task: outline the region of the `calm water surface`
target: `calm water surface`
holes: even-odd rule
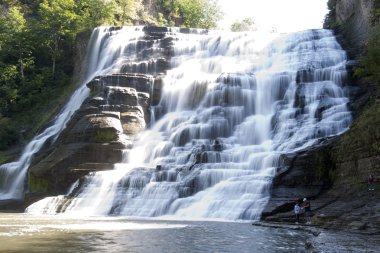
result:
[[[92,217],[84,219],[71,218],[58,216],[34,216],[26,214],[0,214],[0,253],[25,252],[76,252],[153,252],[157,253],[178,252],[184,253],[199,252],[257,252],[261,253],[288,252],[377,252],[380,245],[380,238],[376,236],[366,236],[324,231],[317,237],[303,231],[295,230],[253,226],[249,223],[239,223],[200,221],[133,220],[125,218],[107,217]],[[304,250],[306,241],[313,243],[314,247],[311,251]]]
[[[65,218],[57,216],[33,216],[25,214],[0,214],[0,252],[139,252],[261,252],[302,252],[305,241],[311,236],[302,232],[289,231],[282,229],[276,229],[261,227],[255,227],[248,223],[241,223],[185,221],[134,220],[119,218],[94,217],[86,219]]]

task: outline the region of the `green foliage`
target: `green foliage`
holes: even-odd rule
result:
[[[75,4],[74,0],[45,0],[40,4],[39,13],[39,19],[40,23],[38,31],[40,34],[39,38],[43,38],[42,43],[45,46],[49,49],[49,53],[51,57],[52,63],[52,73],[54,78],[56,67],[56,63],[57,59],[61,56],[62,52],[60,45],[63,40],[67,39],[72,41],[74,38],[77,31],[76,24],[79,18],[78,14],[75,11],[76,4]]]
[[[1,107],[0,113],[6,113],[17,101],[18,96],[19,92],[16,81],[16,78],[18,74],[17,72],[17,68],[15,65],[3,63],[1,61],[0,66],[0,74],[1,72],[0,79],[0,109]]]
[[[8,162],[11,161],[12,157],[8,154],[4,152],[1,152],[0,150],[0,165]]]
[[[31,173],[29,173],[28,178],[28,189],[32,192],[44,192],[42,193],[48,192],[49,188],[49,180],[36,176]]]
[[[372,39],[368,42],[365,53],[360,57],[359,62],[359,67],[355,69],[355,75],[358,77],[363,77],[368,79],[368,80],[377,84],[377,96],[380,96],[380,25],[376,25],[374,29],[373,35]]]
[[[160,2],[161,8],[164,14],[163,16],[166,16],[167,22],[168,25],[173,26],[178,25],[180,18],[179,10],[180,8],[180,1],[182,0],[160,0]]]
[[[217,27],[217,22],[221,17],[222,13],[220,7],[215,0],[160,0],[159,3],[160,3],[163,16],[166,16],[167,22],[164,23],[174,26],[180,26],[190,28],[213,29]]]
[[[132,15],[132,14],[135,10],[134,5],[135,2],[132,0],[118,0],[118,4],[117,2],[118,8],[118,13],[120,21],[120,25],[123,26],[127,24],[131,23]]]
[[[84,30],[91,29],[98,26],[107,24],[110,25],[115,25],[115,16],[118,12],[120,7],[127,13],[130,9],[131,4],[132,0],[119,0],[120,4],[119,5],[113,0],[105,1],[107,0],[76,0],[77,12],[80,17],[78,20],[78,24],[79,30]]]
[[[201,0],[182,0],[180,3],[180,11],[183,21],[184,26],[187,27],[201,27],[201,25],[204,13],[203,12],[204,6],[204,2]]]
[[[201,0],[181,0],[179,3],[179,12],[181,15],[183,26],[190,28],[192,27],[195,28],[212,29],[217,27],[217,22],[221,15],[221,11],[217,4],[213,1]]]
[[[338,175],[343,172],[344,174],[344,180],[348,186],[358,189],[365,189],[366,185],[364,185],[362,179],[368,176],[367,171],[356,170],[360,167],[368,166],[372,173],[377,174],[379,173],[377,166],[371,162],[365,165],[360,163],[363,161],[368,162],[372,159],[367,160],[367,158],[379,156],[380,136],[380,130],[379,126],[380,122],[380,103],[373,99],[358,113],[358,117],[356,118],[349,131],[342,136],[333,151],[333,156],[337,158],[337,162],[341,164],[338,172],[337,170]],[[347,173],[343,170],[347,169]]]
[[[347,134],[343,136],[341,148],[340,153],[345,156],[349,151],[355,154],[359,150],[365,150],[368,154],[368,156],[374,156],[379,154],[380,138],[380,127],[379,129],[380,121],[380,104],[373,101],[370,101],[365,108],[363,108],[358,117],[352,125],[350,130]]]
[[[103,129],[101,130],[97,130],[95,135],[91,140],[95,142],[111,142],[116,140],[118,136],[111,130],[107,129]]]
[[[256,26],[254,20],[251,18],[246,18],[241,21],[235,21],[231,26],[230,30],[234,32],[251,31],[252,31],[256,30]]]
[[[32,1],[2,0],[0,4],[0,144],[0,151],[20,142],[20,131],[25,131],[25,137],[30,138],[43,127],[46,122],[50,120],[63,104],[75,86],[71,80],[73,69],[73,59],[75,38],[81,31],[88,31],[99,25],[151,24],[206,28],[214,28],[221,12],[218,6],[214,0],[150,0],[148,5],[146,0],[36,0]],[[98,134],[99,141],[112,139],[113,136]]]
[[[159,26],[166,26],[168,25],[168,21],[167,21],[162,13],[158,13],[158,17],[157,22]]]
[[[74,86],[70,85],[73,68],[72,58],[75,38],[80,31],[93,29],[97,25],[115,23],[116,2],[112,0],[44,0],[28,1],[2,0],[0,4],[0,131],[0,149],[5,149],[19,141],[19,134],[20,130],[26,130],[26,136],[31,137],[58,111]]]
[[[330,29],[334,29],[338,27],[339,27],[339,25],[336,19],[336,1],[338,0],[328,0],[327,4],[328,12],[325,17],[324,24],[324,28]]]
[[[0,113],[0,136],[3,138],[0,138],[0,149],[6,148],[7,147],[13,142],[17,139],[18,136],[17,135],[12,127],[11,122],[10,124],[10,120],[11,119],[3,117]]]

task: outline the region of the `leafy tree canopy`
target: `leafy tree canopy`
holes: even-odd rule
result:
[[[231,31],[236,32],[248,31],[252,31],[256,30],[256,26],[255,21],[251,18],[246,18],[241,21],[236,21],[230,26]]]
[[[95,26],[106,25],[127,25],[138,24],[167,25],[211,29],[216,27],[221,12],[216,0],[0,0],[0,7],[0,150],[9,147],[17,142],[20,130],[26,130],[27,137],[33,136],[59,105],[64,99],[57,94],[63,94],[72,87],[73,59],[75,39],[79,33],[92,30]]]

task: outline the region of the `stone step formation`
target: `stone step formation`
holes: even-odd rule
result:
[[[101,69],[87,85],[91,94],[60,136],[58,148],[30,170],[30,187],[47,187],[50,194],[66,192],[66,196],[53,197],[39,201],[28,208],[28,212],[43,213],[63,212],[78,215],[116,215],[150,217],[168,215],[177,218],[239,220],[258,220],[263,213],[270,214],[284,208],[293,197],[301,193],[310,196],[318,193],[326,183],[318,179],[322,171],[302,169],[307,166],[303,161],[293,157],[335,135],[345,132],[350,125],[351,115],[347,108],[348,99],[344,91],[346,54],[337,43],[330,30],[312,30],[281,36],[268,45],[264,50],[256,49],[256,34],[223,34],[219,32],[184,34],[178,29],[160,28],[145,28],[134,37],[123,28],[101,36],[93,44],[101,50],[91,53],[93,60],[92,69]],[[54,167],[41,166],[47,160]],[[36,176],[37,171],[45,171],[46,175]],[[76,150],[65,150],[70,145]]]
[[[173,37],[170,37],[170,28],[145,27],[143,35],[130,45],[124,48],[124,52],[114,56],[118,61],[115,69],[110,71],[112,73],[97,76],[86,84],[90,91],[90,95],[84,102],[81,107],[73,116],[63,133],[59,137],[57,146],[49,152],[44,152],[44,157],[39,157],[29,171],[29,192],[26,197],[26,202],[31,199],[35,200],[32,193],[37,192],[64,193],[71,184],[89,173],[97,171],[112,170],[115,164],[123,160],[123,152],[131,146],[137,134],[144,130],[150,123],[150,107],[159,103],[163,84],[162,80],[170,66],[170,57],[172,53]]]

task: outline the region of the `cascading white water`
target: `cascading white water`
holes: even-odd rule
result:
[[[160,104],[153,109],[156,123],[143,133],[124,161],[116,165],[114,170],[94,173],[86,177],[84,185],[73,199],[69,198],[62,210],[63,202],[53,198],[35,203],[29,208],[30,212],[56,212],[58,207],[67,214],[96,215],[118,215],[151,217],[166,216],[195,219],[252,220],[258,219],[270,196],[271,181],[281,163],[280,156],[305,149],[327,137],[339,134],[347,130],[351,121],[351,115],[346,106],[348,101],[342,89],[345,77],[346,55],[329,30],[311,30],[283,36],[273,41],[263,50],[257,33],[203,34],[170,34],[176,38],[172,60],[172,69],[168,71]],[[123,31],[119,31],[117,36],[124,37]],[[46,205],[55,205],[54,211]]]
[[[95,76],[112,72],[115,64],[114,61],[110,61],[110,53],[114,53],[111,56],[115,59],[119,58],[120,52],[118,55],[114,50],[119,47],[123,48],[127,45],[135,47],[137,38],[143,34],[141,27],[126,27],[122,28],[124,34],[128,32],[128,37],[124,37],[122,42],[117,38],[118,32],[106,27],[102,27],[95,29],[90,39],[86,59],[87,69],[83,84],[76,90],[62,110],[55,119],[53,123],[41,133],[34,137],[32,141],[27,144],[20,157],[17,161],[6,164],[0,165],[0,200],[7,199],[22,199],[24,194],[24,187],[26,174],[29,167],[35,154],[39,152],[46,142],[50,140],[53,144],[68,122],[75,111],[80,108],[83,102],[89,94],[89,90],[86,86],[86,83],[93,79]],[[112,33],[117,36],[111,36]],[[111,38],[106,40],[109,36]]]

